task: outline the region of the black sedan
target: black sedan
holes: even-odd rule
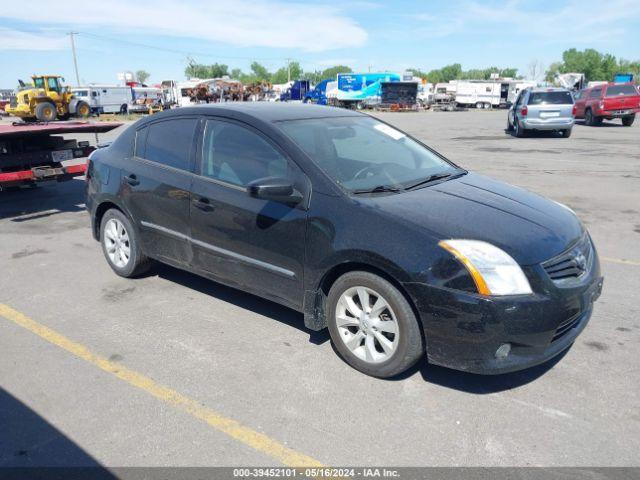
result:
[[[95,238],[100,241],[107,261],[116,274],[129,278],[142,274],[157,260],[273,300],[304,313],[304,324],[313,331],[328,327],[335,347],[346,362],[365,373],[383,378],[398,375],[426,354],[429,362],[465,371],[490,374],[512,371],[536,365],[566,350],[586,326],[603,285],[598,257],[589,234],[570,208],[515,187],[464,170],[400,130],[362,113],[312,105],[240,103],[175,109],[142,119],[122,133],[111,146],[97,150],[91,156],[87,174],[87,202]]]

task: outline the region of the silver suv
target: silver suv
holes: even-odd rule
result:
[[[559,131],[565,139],[571,135],[575,113],[573,96],[569,90],[562,88],[528,88],[521,91],[515,102],[508,111],[508,122],[507,129],[518,137],[523,137],[527,131],[534,130]]]

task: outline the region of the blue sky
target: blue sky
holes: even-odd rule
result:
[[[71,0],[57,1],[29,0],[27,7],[19,2],[6,2],[0,10],[0,51],[3,67],[0,71],[0,88],[15,87],[18,78],[27,79],[31,73],[61,73],[69,84],[75,83],[68,31],[75,31],[80,77],[83,82],[117,83],[117,72],[144,69],[151,73],[150,84],[166,79],[183,80],[188,56],[201,63],[222,63],[247,70],[253,59],[274,70],[283,65],[287,57],[299,61],[305,69],[321,69],[338,63],[347,64],[358,70],[402,70],[411,66],[427,70],[458,62],[466,69],[493,66],[515,66],[523,76],[528,74],[531,62],[536,60],[545,67],[560,58],[563,50],[570,48],[593,48],[632,60],[640,59],[640,0],[571,0],[539,1],[511,0],[334,1],[200,0],[108,0]]]

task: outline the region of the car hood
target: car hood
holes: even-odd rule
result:
[[[533,265],[553,257],[567,249],[569,245],[581,237],[584,230],[578,218],[566,207],[528,191],[477,174],[469,173],[459,178],[404,193],[370,197],[361,200],[377,210],[387,214],[394,219],[422,229],[436,241],[447,239],[470,239],[486,241],[504,250],[522,265]]]

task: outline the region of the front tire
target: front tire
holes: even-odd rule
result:
[[[89,104],[83,101],[79,101],[76,106],[76,116],[80,118],[88,118],[91,112],[91,110]]]
[[[100,234],[101,243],[104,255],[109,265],[116,274],[123,277],[128,278],[136,277],[147,271],[150,266],[150,260],[142,253],[136,231],[127,217],[120,211],[116,209],[110,209],[103,216],[101,221]]]
[[[35,110],[35,114],[37,121],[50,122],[55,120],[57,115],[57,111],[55,105],[49,102],[44,102],[36,105]]]
[[[381,378],[393,377],[407,370],[424,354],[424,348],[420,328],[412,307],[402,293],[388,281],[372,273],[360,271],[347,273],[338,279],[331,288],[327,300],[328,325],[333,344],[340,355],[349,365],[368,375]]]
[[[635,114],[634,114],[622,118],[622,122],[623,126],[629,127],[630,126],[634,123],[635,119]]]

